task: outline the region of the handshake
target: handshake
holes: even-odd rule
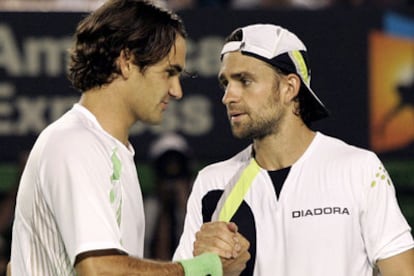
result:
[[[250,254],[248,250],[250,246],[249,241],[238,232],[238,228],[236,224],[231,222],[226,222],[216,221],[203,224],[199,231],[196,233],[196,237],[193,248],[193,255],[197,257],[205,253],[213,253],[218,255],[221,261],[222,270],[225,276],[234,276],[239,275],[246,268],[246,264],[250,258]],[[186,271],[185,275],[192,275],[191,270],[191,262],[181,261],[182,264]],[[217,271],[217,275],[221,275],[221,271]],[[198,260],[197,264],[201,264]],[[197,267],[198,272],[200,267]],[[217,259],[216,255],[213,256]]]

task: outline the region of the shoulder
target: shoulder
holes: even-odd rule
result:
[[[84,155],[102,148],[102,134],[89,120],[80,113],[72,109],[50,125],[40,134],[34,146],[33,151],[37,152],[42,155],[42,158],[47,158],[49,157],[53,159],[59,158],[70,158],[70,156],[79,155]]]
[[[207,201],[209,206],[213,206],[217,202],[218,198],[226,188],[228,184],[232,182],[242,170],[241,169],[248,165],[251,158],[251,145],[229,159],[211,164],[201,169],[198,173],[193,185],[189,202],[201,208],[201,203]]]
[[[199,175],[204,176],[209,176],[213,175],[225,177],[227,176],[231,176],[242,167],[247,165],[250,160],[252,149],[252,145],[250,145],[232,157],[226,160],[213,163],[205,167],[199,171]]]
[[[378,162],[379,160],[376,154],[372,151],[364,148],[349,144],[344,141],[337,138],[318,133],[316,139],[315,151],[318,158],[327,160],[328,161],[333,161],[338,162],[342,161],[347,162]]]
[[[245,167],[249,162],[251,154],[251,145],[245,149],[229,159],[211,164],[203,168],[199,171],[194,183],[193,190],[201,194],[214,190],[223,190],[226,186],[241,170],[241,168]]]
[[[315,146],[314,153],[310,154],[311,158],[306,162],[306,166],[311,172],[317,169],[324,172],[330,178],[340,179],[343,181],[347,181],[355,187],[370,187],[371,183],[380,176],[387,176],[386,181],[390,182],[386,169],[375,152],[359,147],[351,145],[339,139],[323,135],[319,137],[318,145]]]

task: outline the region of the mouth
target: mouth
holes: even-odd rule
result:
[[[246,114],[240,111],[230,111],[232,112],[228,112],[228,117],[231,122],[235,122],[240,121],[242,116]]]
[[[162,101],[161,103],[161,107],[162,111],[165,111],[167,109],[168,105],[168,101]]]

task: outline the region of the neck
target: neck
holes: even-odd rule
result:
[[[302,123],[299,127],[289,127],[289,128],[274,134],[269,135],[261,139],[256,139],[253,141],[253,145],[255,153],[255,158],[258,164],[263,168],[267,170],[277,170],[291,166],[302,156],[311,143],[316,134]]]
[[[94,89],[84,92],[81,97],[79,103],[90,111],[96,118],[102,128],[112,136],[127,146],[129,145],[128,139],[129,133],[129,129],[132,125],[132,123],[129,123],[126,116],[125,117],[125,112],[117,102],[117,98],[112,96],[113,92],[112,92],[107,89],[103,88]]]

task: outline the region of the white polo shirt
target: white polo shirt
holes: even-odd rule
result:
[[[373,267],[377,260],[395,255],[414,247],[414,242],[408,225],[399,208],[395,194],[395,190],[387,171],[374,153],[346,144],[340,140],[317,133],[311,144],[303,155],[291,168],[278,199],[273,184],[266,170],[259,168],[244,197],[243,201],[231,220],[239,224],[239,231],[251,241],[251,259],[243,275],[324,276],[372,276]],[[228,160],[213,164],[200,171],[195,181],[188,203],[184,231],[174,257],[177,260],[191,257],[196,232],[204,222],[214,220],[218,212],[217,207],[223,205],[222,195],[228,195],[231,187],[237,182],[245,169],[252,161],[251,146]]]
[[[11,262],[13,275],[37,275],[41,276],[52,275],[75,275],[74,262],[77,255],[85,251],[114,248],[137,257],[142,257],[144,237],[144,216],[141,192],[134,160],[134,150],[131,145],[127,147],[103,130],[91,112],[76,103],[73,108],[41,133],[31,152],[21,179],[17,199],[13,232]]]

